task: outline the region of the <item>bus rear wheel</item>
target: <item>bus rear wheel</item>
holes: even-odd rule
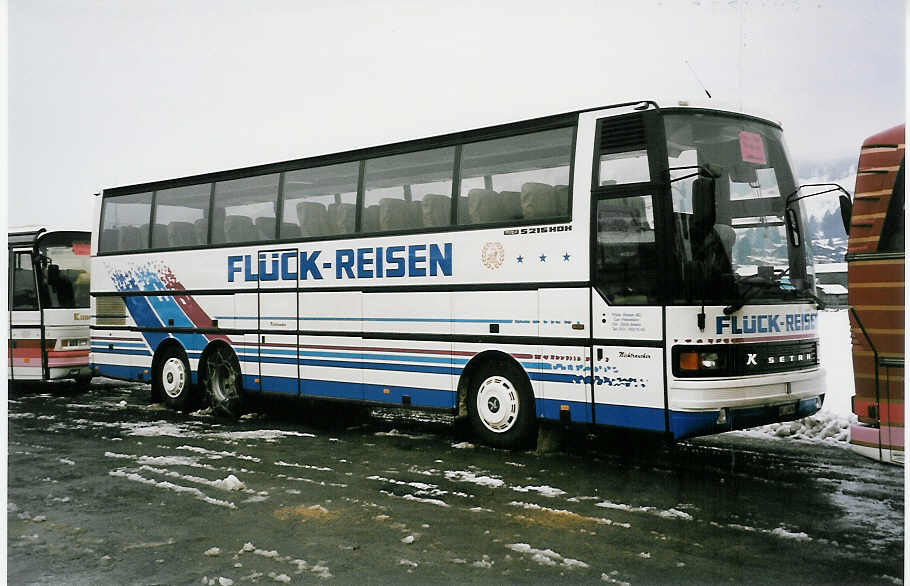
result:
[[[206,359],[205,372],[205,387],[207,396],[213,412],[219,415],[233,419],[239,417],[241,413],[242,376],[238,362],[232,351],[224,346],[217,346]]]
[[[514,365],[507,362],[498,362],[484,366],[472,380],[468,402],[469,417],[474,434],[483,442],[494,447],[513,449],[525,447],[536,437],[537,425],[532,392],[523,373]]]
[[[193,391],[189,364],[183,352],[174,346],[164,350],[162,355],[157,363],[153,377],[153,396],[161,397],[167,406],[176,410],[188,410],[191,406]]]

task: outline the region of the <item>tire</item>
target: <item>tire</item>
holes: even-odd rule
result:
[[[93,377],[89,375],[90,376],[85,376],[79,377],[75,379],[75,386],[78,392],[87,392],[90,388]]]
[[[225,346],[219,344],[205,360],[205,391],[211,407],[215,414],[234,419],[238,418],[242,413],[242,376],[237,358],[231,350]]]
[[[537,426],[533,396],[525,374],[514,364],[507,362],[492,362],[482,367],[476,376],[472,377],[467,406],[472,429],[474,433],[482,442],[495,447],[510,449],[522,448],[528,445],[536,438]]]
[[[183,351],[173,346],[164,350],[155,367],[152,384],[152,398],[160,397],[169,408],[184,411],[191,407],[194,392],[189,364]]]

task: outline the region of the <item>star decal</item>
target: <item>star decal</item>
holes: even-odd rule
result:
[[[546,256],[545,254],[541,254],[540,257],[539,256],[541,262],[546,262]]]
[[[567,251],[563,256],[564,261],[568,262],[570,259],[571,256]]]
[[[517,263],[523,263],[524,258],[522,257],[524,256],[519,255],[516,259]]]

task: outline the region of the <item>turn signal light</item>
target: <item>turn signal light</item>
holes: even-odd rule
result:
[[[679,366],[681,370],[696,371],[699,367],[698,353],[692,352],[684,352],[679,355]]]

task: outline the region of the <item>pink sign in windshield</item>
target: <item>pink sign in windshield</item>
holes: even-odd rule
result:
[[[750,163],[761,164],[766,164],[767,161],[761,136],[757,133],[742,131],[739,134],[739,141],[742,161]]]

